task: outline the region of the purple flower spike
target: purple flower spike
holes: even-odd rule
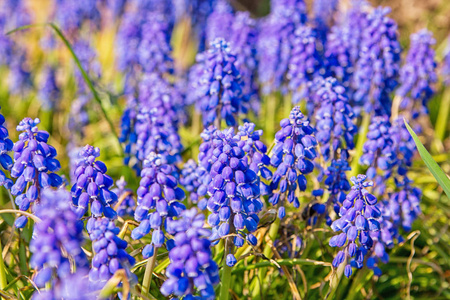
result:
[[[130,276],[131,274],[131,282],[135,281],[136,279],[129,270],[135,263],[135,259],[126,252],[127,242],[118,237],[120,229],[114,225],[113,221],[105,217],[99,218],[91,217],[88,221],[86,227],[93,244],[93,249],[95,254],[92,260],[92,267],[89,273],[89,279],[92,290],[100,290],[113,275],[118,269],[125,269]]]
[[[88,261],[81,247],[84,241],[83,234],[83,224],[77,217],[70,207],[70,194],[64,190],[55,191],[47,189],[42,192],[40,201],[35,210],[35,215],[42,220],[36,223],[34,227],[33,237],[30,243],[30,250],[33,254],[30,261],[30,267],[37,270],[37,274],[34,280],[39,288],[44,288],[47,283],[51,283],[51,290],[36,291],[33,295],[33,299],[52,299],[65,298],[68,293],[68,286],[69,282],[74,284],[78,287],[82,287],[82,290],[72,291],[71,297],[74,297],[74,292],[80,299],[84,299],[89,290],[85,275],[88,269]],[[72,273],[72,263],[76,264],[76,274]],[[48,293],[54,296],[47,298],[42,296],[42,293]]]
[[[351,180],[354,185],[344,201],[342,206],[339,211],[339,218],[331,224],[331,228],[336,232],[342,231],[330,239],[329,246],[343,248],[337,255],[333,261],[333,266],[336,268],[345,261],[347,262],[345,273],[348,278],[352,274],[351,267],[362,268],[364,259],[367,252],[373,248],[374,242],[370,235],[373,232],[378,232],[380,229],[377,219],[382,215],[377,205],[376,198],[368,192],[366,188],[370,187],[374,184],[370,181],[366,181],[366,175],[358,175],[358,177],[353,177]]]
[[[141,178],[140,185],[137,191],[137,207],[135,211],[134,217],[136,221],[140,222],[140,225],[133,230],[131,235],[133,239],[140,239],[152,231],[152,238],[150,247],[160,248],[165,240],[163,229],[170,232],[173,218],[178,217],[181,211],[185,210],[185,206],[181,202],[185,197],[184,191],[178,186],[178,182],[175,176],[176,172],[175,167],[164,161],[164,156],[152,154],[144,161],[144,167],[141,173]],[[152,248],[147,248],[144,254],[153,254]]]
[[[203,228],[205,222],[205,218],[203,214],[199,214],[195,208],[182,212],[179,219],[173,221],[171,234],[174,235],[173,246],[169,251],[169,255],[170,263],[166,270],[166,274],[168,278],[161,287],[161,293],[165,296],[174,295],[189,298],[199,295],[201,299],[215,299],[214,286],[219,283],[219,270],[217,265],[212,256],[210,239],[211,233],[210,229]]]
[[[113,208],[118,199],[116,194],[110,190],[114,183],[112,178],[106,174],[107,169],[103,162],[96,160],[100,155],[100,148],[87,145],[79,152],[79,158],[75,172],[76,180],[71,189],[74,208],[79,218],[82,218],[88,210],[88,205],[91,204],[91,212],[94,217],[100,217],[103,215],[108,218],[115,219],[117,215]]]
[[[9,134],[7,129],[5,126],[5,120],[4,116],[0,113],[0,166],[5,170],[10,171],[13,166],[13,161],[8,154],[13,148],[14,144],[9,138]],[[9,190],[13,184],[12,180],[6,177],[6,175],[0,168],[0,186],[4,186]]]
[[[280,208],[285,205],[285,199],[295,207],[298,208],[300,204],[295,190],[305,191],[307,187],[307,181],[305,175],[311,173],[314,168],[313,160],[317,157],[315,147],[317,143],[313,134],[314,130],[301,112],[299,106],[292,109],[289,119],[283,119],[280,123],[281,128],[275,135],[276,143],[272,150],[272,156],[270,160],[271,165],[277,168],[273,175],[270,188],[274,193],[268,198],[271,204]]]
[[[21,210],[28,210],[31,204],[39,201],[38,189],[46,189],[50,187],[60,188],[63,184],[63,179],[55,173],[60,170],[60,164],[56,157],[57,154],[56,149],[47,143],[49,136],[48,132],[38,129],[37,125],[41,122],[39,119],[32,120],[31,118],[26,118],[17,125],[17,130],[22,132],[19,136],[19,140],[15,143],[13,148],[14,154],[14,164],[11,169],[11,176],[18,179],[11,187],[11,194],[16,196],[16,203]],[[20,221],[16,221],[16,226],[24,226],[23,219]]]

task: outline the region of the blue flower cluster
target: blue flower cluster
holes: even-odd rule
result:
[[[352,5],[341,21],[333,26],[327,36],[324,52],[324,59],[326,68],[328,73],[338,79],[347,90],[351,99],[354,91],[350,88],[352,79],[360,53],[364,30],[367,26],[367,14],[369,4],[364,1],[352,1]]]
[[[272,150],[271,164],[278,169],[274,173],[270,187],[273,192],[269,199],[270,204],[278,207],[278,216],[282,219],[285,215],[285,211],[284,204],[286,199],[290,203],[296,208],[300,207],[300,203],[296,194],[297,187],[301,191],[305,191],[307,187],[307,180],[305,176],[313,171],[314,167],[313,161],[317,155],[315,149],[317,142],[313,135],[314,130],[301,112],[299,107],[294,107],[292,110],[288,119],[283,119],[280,123],[281,129],[275,134],[275,145]]]
[[[289,89],[292,91],[292,102],[295,104],[309,95],[309,86],[314,77],[314,75],[320,73],[321,63],[318,50],[316,48],[316,35],[313,29],[308,26],[304,25],[302,26],[298,26],[291,37],[291,50],[287,75]]]
[[[284,84],[291,58],[291,54],[292,48],[291,44],[295,30],[300,25],[306,23],[306,6],[303,0],[276,0],[271,3],[272,5],[270,14],[261,22],[260,29],[264,34],[259,37],[257,46],[258,60],[265,63],[258,65],[258,72],[259,80],[262,85],[262,93],[266,95],[281,89],[285,92]]]
[[[369,166],[369,167],[366,173],[369,180],[374,180],[377,191],[377,194],[382,195],[384,192],[386,184],[386,180],[391,177],[393,169],[397,162],[397,155],[390,131],[391,125],[387,116],[377,116],[372,119],[367,136],[367,139],[363,147],[363,154],[360,158],[360,163],[365,166]]]
[[[330,194],[329,201],[333,204],[334,210],[337,215],[346,197],[346,194],[351,188],[350,184],[348,180],[345,172],[351,169],[346,159],[340,158],[342,159],[332,160],[331,164],[328,168],[326,172],[326,177],[324,182]]]
[[[320,151],[326,162],[330,159],[337,159],[340,151],[350,150],[354,148],[354,139],[357,129],[354,123],[354,113],[347,96],[345,92],[345,88],[339,84],[335,78],[329,77],[326,79],[318,78],[314,83],[313,101],[319,108],[315,110],[316,128],[316,138],[320,146]]]
[[[9,171],[13,166],[13,161],[8,154],[13,148],[14,144],[9,138],[9,133],[5,125],[5,120],[4,116],[0,113],[0,164],[4,170]],[[6,175],[0,168],[0,186],[4,186],[9,190],[13,184],[12,180],[6,177]]]
[[[340,218],[334,221],[331,226],[334,232],[342,232],[332,237],[329,242],[330,247],[344,247],[344,250],[340,250],[334,259],[332,264],[336,269],[341,263],[346,263],[344,274],[349,278],[352,273],[352,267],[363,268],[365,254],[373,247],[373,241],[370,235],[371,232],[376,232],[380,230],[380,225],[377,219],[382,215],[376,204],[378,199],[365,189],[373,185],[371,181],[366,181],[366,175],[358,175],[358,177],[352,177],[351,181],[354,185],[344,201],[339,213]]]
[[[227,0],[217,0],[212,13],[208,17],[206,27],[206,42],[211,43],[218,38],[222,38],[228,41],[230,34],[230,27],[231,29],[234,22],[234,15],[233,10]]]
[[[386,8],[378,7],[367,16],[367,27],[363,29],[360,56],[355,67],[355,73],[353,77],[352,87],[355,90],[354,99],[357,104],[364,107],[367,112],[375,111],[377,114],[390,113],[391,109],[391,101],[390,94],[398,84],[397,78],[400,70],[400,57],[401,49],[397,34],[397,24],[386,15],[390,13],[390,8]]]
[[[116,218],[117,214],[112,207],[118,200],[117,195],[110,190],[114,183],[113,179],[108,175],[106,174],[107,168],[103,162],[97,159],[100,155],[100,148],[87,145],[79,152],[79,160],[77,163],[77,168],[75,171],[76,183],[74,183],[71,189],[72,195],[72,199],[77,216],[81,218],[85,215],[88,210],[90,203],[90,211],[93,217],[100,217],[103,215],[110,219]]]
[[[260,180],[257,173],[251,167],[251,158],[245,148],[245,142],[235,135],[232,127],[222,131],[214,131],[210,145],[211,155],[208,160],[211,165],[208,178],[207,191],[208,195],[207,208],[211,213],[208,217],[208,222],[213,228],[211,239],[214,240],[221,238],[233,233],[237,234],[234,238],[234,244],[238,247],[244,246],[244,237],[250,245],[257,245],[256,237],[252,233],[256,231],[259,219],[257,214],[261,211],[263,204],[260,198]]]
[[[202,227],[204,226],[205,218],[203,214],[199,214],[195,208],[183,211],[179,219],[171,221],[170,226],[173,230],[172,234],[174,235],[173,245],[169,251],[169,255],[170,263],[166,270],[166,274],[168,278],[161,287],[161,293],[166,297],[172,294],[178,297],[185,297],[182,299],[215,299],[215,295],[214,286],[219,283],[219,270],[217,265],[212,256],[210,239],[211,231]],[[200,297],[194,295],[198,293]]]
[[[325,44],[326,40],[327,33],[334,19],[334,15],[338,8],[339,2],[338,0],[314,0],[313,5],[314,24],[317,29],[319,37],[323,44]]]
[[[203,125],[208,126],[214,124],[219,125],[222,118],[228,126],[233,126],[237,124],[236,117],[239,112],[246,112],[242,103],[245,98],[242,97],[242,85],[241,76],[236,66],[236,57],[232,52],[228,43],[223,38],[218,38],[211,43],[209,50],[205,53],[205,57],[202,63],[204,68],[203,73],[200,79],[202,94],[197,107],[202,113],[203,117]]]
[[[199,199],[198,192],[197,192],[200,185],[198,170],[198,166],[194,159],[189,159],[183,166],[181,173],[180,180],[179,178],[180,183],[189,194],[189,198],[192,202],[197,204]],[[205,206],[201,208],[202,210]]]
[[[134,216],[135,220],[141,223],[132,232],[131,237],[136,240],[142,238],[152,231],[152,239],[150,244],[146,245],[143,251],[143,256],[146,258],[153,256],[155,248],[159,248],[165,243],[165,238],[163,230],[171,218],[178,217],[185,207],[181,201],[185,199],[185,193],[178,185],[177,179],[174,175],[176,171],[174,166],[165,162],[163,156],[152,154],[144,162],[140,183],[137,193],[138,201]]]
[[[86,227],[93,244],[93,249],[95,254],[92,260],[92,267],[89,272],[89,278],[92,290],[97,290],[101,289],[117,270],[122,269],[129,270],[130,267],[134,265],[135,259],[126,252],[127,242],[117,236],[121,232],[119,228],[115,226],[114,221],[104,217],[98,218],[93,217],[88,220]]]
[[[34,213],[41,220],[34,225],[33,237],[30,243],[30,250],[33,254],[30,261],[30,267],[38,271],[33,280],[39,288],[44,288],[49,282],[52,290],[42,291],[36,291],[33,296],[33,299],[54,299],[63,298],[74,299],[78,297],[82,298],[86,292],[86,284],[82,290],[73,290],[68,283],[73,281],[74,276],[80,277],[87,273],[88,261],[81,247],[84,241],[83,234],[83,224],[77,217],[70,207],[70,194],[66,191],[61,189],[56,191],[46,189],[41,194],[39,205],[36,205]],[[72,263],[76,265],[76,273],[72,275],[73,269]],[[43,292],[46,296],[40,295]]]
[[[428,112],[427,105],[434,93],[433,84],[437,82],[436,66],[434,46],[436,42],[431,32],[425,29],[423,29],[418,32],[411,35],[411,44],[407,54],[406,59],[400,71],[400,86],[396,91],[396,95],[402,97],[402,101],[399,105],[399,110],[410,113],[413,119]]]
[[[11,170],[11,176],[17,179],[11,189],[11,194],[17,197],[15,201],[20,210],[27,211],[30,207],[30,205],[38,200],[40,191],[50,187],[58,187],[62,186],[63,182],[62,178],[55,173],[60,169],[60,163],[56,158],[57,152],[55,148],[48,144],[49,133],[38,129],[37,125],[41,122],[39,119],[24,118],[17,127],[17,131],[23,131],[19,136],[19,140],[15,143],[13,148],[14,154],[14,164]],[[21,216],[16,219],[15,224],[17,228],[23,228],[28,220],[26,216]]]

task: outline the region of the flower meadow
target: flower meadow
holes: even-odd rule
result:
[[[0,8],[0,298],[5,299],[353,299],[449,299],[450,250],[448,180],[443,174],[450,171],[450,27],[433,23],[397,24],[395,10],[362,0],[262,0],[257,9],[248,10],[241,2],[224,0],[60,0],[48,1],[2,0]]]

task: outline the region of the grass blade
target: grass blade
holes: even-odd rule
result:
[[[80,61],[74,51],[72,46],[65,36],[56,24],[52,23],[44,23],[42,24],[32,24],[19,27],[8,32],[7,31],[7,35],[23,30],[35,27],[42,26],[50,26],[54,30],[56,34],[63,42],[70,52],[75,62],[81,73],[83,78],[92,94],[95,100],[99,105],[103,115],[107,122],[113,135],[114,135],[117,142],[118,142],[119,150],[122,156],[124,155],[122,147],[120,143],[119,138],[112,121],[109,117],[103,105],[102,101],[97,92],[92,81],[82,66]]]
[[[419,153],[422,159],[428,168],[439,184],[444,190],[448,198],[450,198],[450,180],[444,172],[434,160],[430,154],[426,149],[412,129],[404,119],[405,126],[413,138]]]

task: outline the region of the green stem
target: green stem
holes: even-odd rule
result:
[[[275,125],[276,105],[276,96],[273,92],[266,97],[266,115],[265,130],[266,138],[267,140],[271,140],[273,138]]]
[[[152,257],[148,259],[146,266],[146,269],[144,275],[142,286],[142,294],[145,296],[150,297],[150,294],[149,294],[151,283],[153,270],[155,266],[158,249],[158,248],[155,247],[154,252]]]
[[[223,267],[221,281],[222,284],[220,290],[220,294],[219,299],[222,300],[228,300],[229,298],[229,291],[231,283],[232,268],[227,265],[226,262],[226,255],[223,261]]]
[[[4,263],[2,252],[3,252],[1,243],[1,239],[0,241],[0,289],[3,290],[4,290],[7,285],[6,271],[6,267]]]
[[[362,120],[359,133],[356,147],[355,151],[354,160],[352,161],[351,170],[351,176],[355,176],[359,174],[360,170],[359,160],[358,160],[361,156],[363,152],[363,148],[365,141],[366,141],[370,123],[371,115],[367,113],[365,113]]]
[[[441,143],[445,138],[446,131],[448,124],[448,119],[450,112],[450,88],[447,88],[444,92],[442,98],[436,123],[436,139],[440,141]]]

